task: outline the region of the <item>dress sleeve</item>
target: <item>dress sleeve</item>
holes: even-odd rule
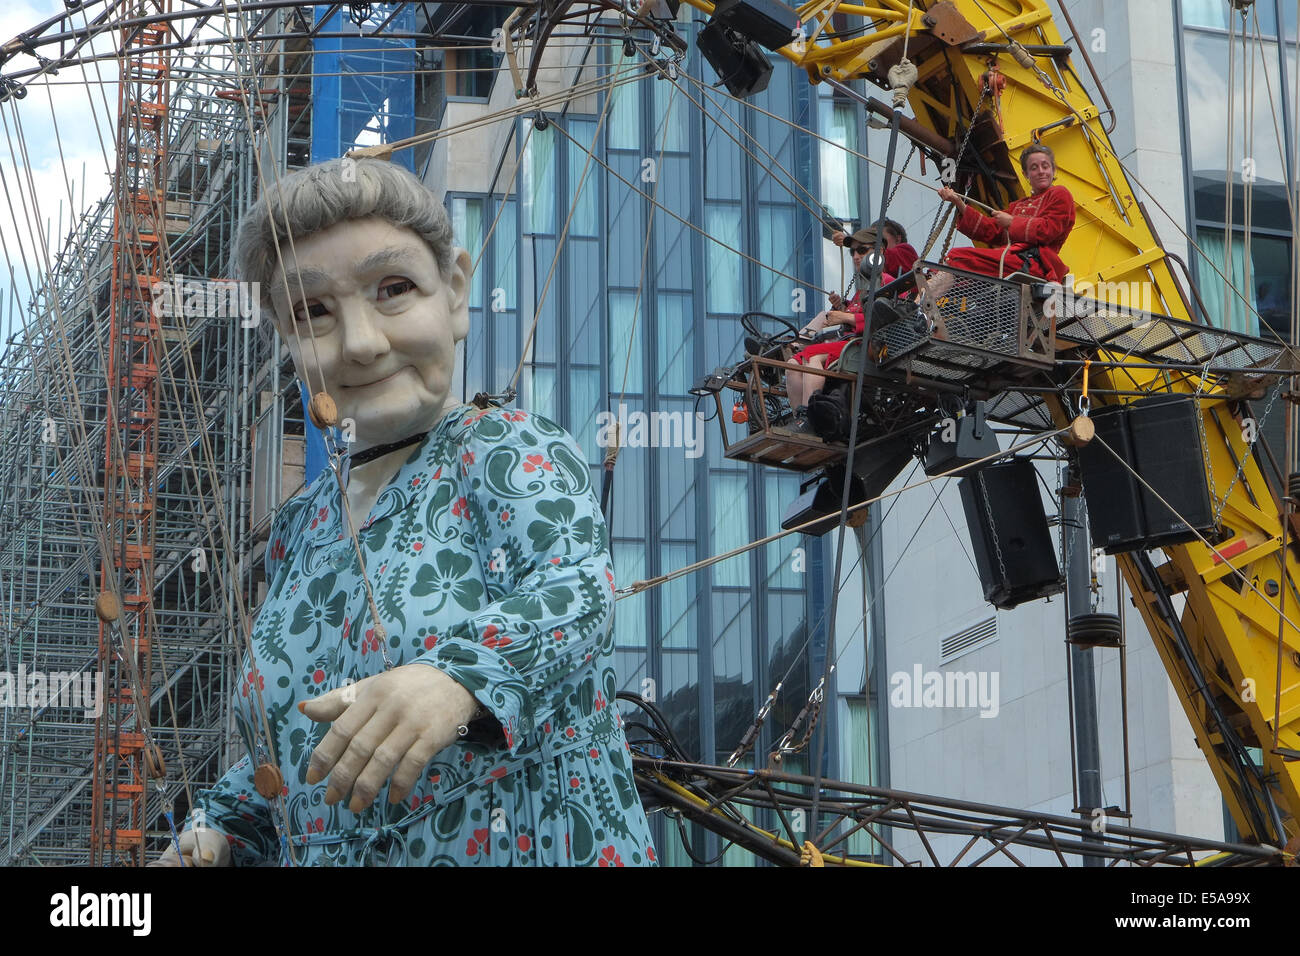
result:
[[[1070,192],[1063,186],[1050,187],[1037,210],[1038,215],[1032,217],[1015,216],[1009,228],[1009,233],[1013,241],[1059,247],[1071,231],[1075,220],[1074,204]]]
[[[447,514],[465,523],[464,533],[473,536],[488,586],[489,603],[438,637],[434,646],[415,660],[441,669],[472,693],[498,719],[511,754],[516,754],[522,738],[543,724],[587,679],[594,658],[608,651],[611,642],[614,588],[607,529],[589,481],[587,463],[571,437],[553,422],[518,410],[493,409],[476,422],[460,445],[462,486],[468,492]]]
[[[250,758],[246,755],[226,772],[214,787],[197,793],[190,813],[185,823],[184,829],[208,828],[224,834],[230,847],[232,866],[253,866],[277,861],[279,853],[270,804],[255,790]]]
[[[958,220],[957,228],[963,234],[976,241],[991,243],[999,240],[1002,236],[1003,230],[992,217],[986,216],[978,212],[972,206],[967,205]]]

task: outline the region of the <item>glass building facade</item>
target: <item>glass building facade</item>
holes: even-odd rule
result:
[[[647,79],[575,101],[545,124],[521,118],[484,191],[450,191],[446,198],[459,241],[480,259],[471,296],[471,331],[464,355],[463,394],[502,393],[512,384],[535,312],[539,321],[517,382],[519,405],[551,417],[571,431],[588,456],[593,484],[600,489],[605,473],[598,414],[670,413],[700,444],[622,448],[614,472],[611,528],[618,584],[654,577],[773,533],[800,488],[800,475],[726,460],[711,401],[699,403],[688,391],[705,373],[742,357],[740,314],[756,309],[804,322],[821,307],[823,235],[816,211],[823,202],[844,219],[860,218],[866,167],[838,146],[858,147],[855,131],[865,126],[859,107],[816,89],[778,60],[767,90],[743,104],[712,89],[714,72],[693,49],[679,80]],[[785,538],[618,602],[616,614],[617,668],[623,690],[654,698],[692,759],[726,762],[778,681],[780,696],[744,766],[762,761],[804,705],[825,664],[832,555],[828,538]],[[855,604],[842,614],[840,656],[836,688],[820,716],[828,735],[823,770],[827,777],[879,783],[880,726],[874,718],[866,663],[871,633]],[[621,37],[592,45],[584,77],[616,71],[626,64]],[[675,824],[655,813],[661,860],[669,864],[690,864]],[[714,836],[681,826],[698,860],[715,859],[724,848]],[[867,562],[845,560],[858,595]],[[811,766],[810,745],[786,763],[799,773]],[[749,865],[754,857],[736,850],[721,856],[726,865]],[[865,840],[854,839],[850,852],[871,853]],[[849,536],[855,555],[867,536]]]
[[[1297,116],[1293,116],[1296,73],[1296,5],[1290,0],[1257,0],[1243,35],[1242,19],[1226,3],[1215,0],[1181,0],[1181,75],[1185,115],[1183,125],[1190,233],[1202,250],[1197,257],[1197,280],[1207,306],[1215,318],[1233,328],[1261,335],[1261,323],[1284,337],[1290,333],[1292,232],[1287,193],[1295,178]],[[1206,264],[1213,261],[1241,292],[1229,294],[1225,313],[1224,278]],[[1232,224],[1230,246],[1226,235],[1230,212]],[[1251,236],[1247,245],[1245,227],[1249,215]],[[1231,182],[1232,206],[1224,202]],[[1231,115],[1232,137],[1227,137]]]
[[[1202,301],[1215,321],[1230,328],[1265,337],[1291,338],[1294,308],[1291,278],[1294,253],[1291,206],[1295,199],[1297,144],[1297,8],[1293,0],[1257,0],[1245,21],[1222,0],[1174,0],[1181,41],[1177,45],[1183,116],[1182,129],[1188,233],[1200,249],[1191,258]],[[1261,428],[1281,461],[1285,420],[1280,402],[1275,402]]]

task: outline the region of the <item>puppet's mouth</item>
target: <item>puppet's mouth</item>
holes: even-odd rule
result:
[[[393,379],[407,368],[404,366],[381,378],[370,381],[347,386],[350,388],[364,388],[384,383]]]

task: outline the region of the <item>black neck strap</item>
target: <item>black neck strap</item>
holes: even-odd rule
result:
[[[356,467],[400,449],[423,441],[430,432],[426,431],[396,441],[376,446],[354,453],[350,455],[350,467]]]

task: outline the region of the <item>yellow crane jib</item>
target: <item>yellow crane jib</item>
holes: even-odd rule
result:
[[[1191,417],[1213,514],[1194,540],[1160,545],[1169,561],[1155,568],[1144,547],[1117,551],[1118,563],[1244,839],[1281,846],[1300,832],[1300,548],[1300,480],[1289,482],[1277,467],[1266,477],[1267,452],[1250,399],[1266,399],[1265,413],[1278,406],[1284,383],[1300,368],[1289,345],[1207,328],[1186,264],[1162,247],[1129,172],[1117,157],[1109,137],[1115,118],[1077,31],[1065,14],[1076,47],[1066,46],[1045,0],[882,0],[872,5],[819,0],[790,8],[772,0],[685,0],[734,37],[768,47],[806,71],[813,83],[864,79],[887,91],[903,92],[914,116],[901,119],[898,129],[934,160],[947,159],[958,189],[995,210],[1028,193],[1016,157],[1029,143],[1047,143],[1055,153],[1057,179],[1073,196],[1077,220],[1060,254],[1072,269],[1071,307],[1050,315],[1055,371],[1088,365],[1088,403],[1078,402],[1079,382],[1059,375],[1039,396],[1056,429],[1067,428],[1086,403],[1095,418],[1108,406],[1131,404],[1152,396],[1185,397],[1196,410]],[[733,43],[731,81],[762,87],[762,68]],[[1096,105],[1074,62],[1081,58],[1105,106]],[[892,104],[864,97],[873,113],[892,117]],[[783,466],[814,465],[815,448]],[[1077,428],[1070,443],[1086,444],[1093,435]]]

